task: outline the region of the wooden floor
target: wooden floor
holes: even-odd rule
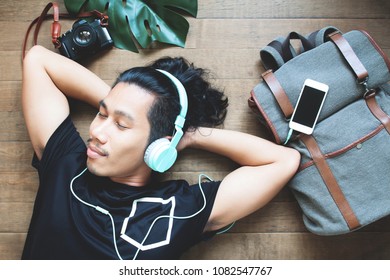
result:
[[[130,67],[142,65],[161,56],[185,56],[196,65],[210,69],[214,74],[216,84],[225,90],[230,99],[230,108],[225,127],[266,137],[246,104],[251,90],[260,80],[262,69],[259,58],[259,50],[276,37],[294,31],[305,34],[325,26],[334,25],[344,32],[354,29],[366,29],[390,56],[390,0],[275,0],[271,1],[249,0],[199,0],[198,18],[189,18],[190,30],[185,49],[174,47],[163,47],[153,50],[143,50],[138,54],[115,49],[87,66],[111,84],[117,73]],[[23,1],[1,1],[0,56],[0,196],[0,259],[19,259],[25,240],[37,187],[37,175],[31,164],[32,149],[26,131],[21,110],[21,45],[26,28],[33,18],[39,15],[48,0],[27,0]],[[229,232],[197,246],[184,255],[183,259],[390,259],[390,218],[386,218],[351,234],[329,237],[317,236],[308,232],[303,225],[299,208],[289,189],[284,189],[269,205],[237,223]],[[199,172],[204,172],[219,180],[235,166],[232,162],[204,152],[185,151],[167,178],[184,178],[195,182]],[[73,114],[81,134],[85,136],[94,111],[89,107],[76,104]],[[40,34],[39,43],[51,48],[48,29],[49,25],[45,23]],[[70,28],[72,21],[63,21],[63,32]],[[64,4],[60,1],[61,10],[65,11]]]

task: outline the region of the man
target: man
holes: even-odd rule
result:
[[[34,163],[39,172],[40,184],[32,219],[23,255],[24,259],[176,259],[190,247],[236,221],[259,209],[272,199],[296,172],[300,157],[296,151],[244,133],[220,129],[212,127],[222,123],[226,112],[227,102],[222,93],[212,88],[203,78],[204,71],[187,63],[182,59],[162,59],[147,67],[134,68],[122,73],[112,88],[87,69],[70,60],[36,45],[28,53],[23,64],[23,85],[22,102],[26,124],[35,154]],[[182,126],[184,134],[174,151],[189,148],[206,150],[229,158],[241,165],[219,182],[200,183],[192,186],[184,181],[155,182],[151,165],[147,163],[150,153],[148,148],[161,138],[170,144],[178,138],[172,133],[173,127],[179,132]],[[70,119],[68,97],[84,101],[100,110],[91,124],[86,148]],[[178,117],[185,106],[181,96],[183,89],[188,97],[188,111],[184,116],[185,122]]]

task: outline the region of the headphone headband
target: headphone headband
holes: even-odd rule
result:
[[[186,115],[187,114],[188,104],[187,94],[185,89],[183,85],[175,76],[165,70],[157,69],[156,70],[162,73],[170,79],[174,84],[178,92],[180,101],[181,109],[180,113],[177,118],[175,124],[180,126],[180,128],[183,128]],[[181,116],[182,120],[178,121],[179,116]]]
[[[160,69],[155,69],[158,71],[168,77],[172,81],[176,88],[178,93],[181,107],[180,114],[176,117],[175,124],[175,132],[170,142],[167,138],[161,138],[156,140],[148,146],[145,152],[144,159],[148,166],[152,169],[159,172],[164,172],[171,167],[174,163],[177,157],[177,152],[176,147],[183,135],[183,127],[185,122],[185,118],[187,113],[188,105],[187,93],[183,85],[175,76],[168,72]]]

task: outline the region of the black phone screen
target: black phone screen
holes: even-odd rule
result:
[[[313,126],[325,95],[325,92],[308,86],[305,86],[302,93],[293,118],[293,121],[309,127]]]

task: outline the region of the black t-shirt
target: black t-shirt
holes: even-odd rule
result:
[[[86,166],[86,147],[69,117],[57,128],[47,143],[41,161],[34,157],[33,164],[38,170],[40,183],[34,207],[33,214],[24,249],[22,259],[118,259],[114,245],[112,221],[110,217],[80,202],[72,193],[70,189],[71,184],[75,194],[84,201],[92,205],[101,207],[109,212],[115,225],[115,240],[119,253],[123,259],[158,259],[176,259],[190,247],[211,235],[202,233],[209,217],[220,182],[207,182],[201,184],[207,204],[200,213],[192,218],[184,219],[174,219],[169,216],[189,216],[199,211],[204,205],[204,199],[198,184],[190,186],[186,181],[180,180],[155,183],[142,187],[134,187],[113,182],[108,178],[95,176],[87,171],[82,173]]]

